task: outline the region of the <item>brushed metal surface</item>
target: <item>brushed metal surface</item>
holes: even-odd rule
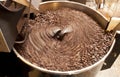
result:
[[[4,41],[5,40],[7,45],[9,49],[9,51],[1,51],[4,52],[10,52],[10,51],[13,47],[14,43],[16,39],[17,33],[18,35],[17,29],[17,25],[19,21],[19,19],[20,19],[22,14],[24,10],[24,6],[19,7],[21,8],[13,9],[7,8],[7,7],[3,5],[4,4],[0,2],[0,28],[4,37]]]
[[[10,49],[9,49],[5,39],[1,30],[0,28],[0,53],[2,51],[7,52],[5,51],[10,51]]]
[[[55,74],[59,76],[60,77],[69,77],[67,76],[75,77],[79,77],[77,76],[84,77],[94,77],[100,69],[101,68],[104,61],[107,57],[111,51],[114,45],[115,41],[115,39],[113,43],[114,44],[112,44],[110,49],[108,53],[100,60],[94,64],[90,66],[79,70],[65,71],[60,71],[48,70],[44,68],[40,67],[37,66],[33,64],[28,61],[18,53],[16,49],[14,47],[13,49],[18,58],[22,60],[23,62],[32,67],[40,71],[50,74]],[[46,2],[40,3],[40,5],[39,10],[43,12],[43,11],[50,10],[55,10],[59,8],[64,7],[71,8],[79,11],[83,11],[84,12],[90,16],[96,21],[98,22],[103,29],[105,29],[108,23],[107,19],[105,17],[95,10],[94,10],[83,4],[77,3],[78,2],[63,1],[49,1],[51,2]]]

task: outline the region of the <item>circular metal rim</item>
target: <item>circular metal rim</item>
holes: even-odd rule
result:
[[[114,39],[112,44],[107,54],[101,59],[92,65],[79,70],[65,71],[59,71],[49,70],[38,66],[31,63],[19,54],[15,48],[13,48],[13,50],[19,59],[21,59],[23,62],[32,67],[43,72],[55,74],[64,75],[69,75],[78,74],[89,70],[99,65],[99,64],[104,62],[104,61],[110,53],[112,50],[114,46],[116,40]],[[40,3],[40,5],[48,3],[59,2],[66,2],[70,3],[79,4],[90,9],[92,9],[82,4],[76,2],[66,1],[46,1],[48,2],[44,2]],[[97,13],[101,15],[103,15],[99,13],[99,12]],[[97,12],[97,11],[96,10],[96,12]]]

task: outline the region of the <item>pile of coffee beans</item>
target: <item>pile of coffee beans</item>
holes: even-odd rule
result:
[[[41,12],[37,14],[35,19],[33,20],[29,20],[29,23],[28,23],[30,32],[26,41],[22,44],[16,44],[16,46],[15,46],[21,56],[22,56],[27,60],[32,63],[40,67],[45,68],[51,70],[68,71],[72,70],[76,70],[84,68],[93,64],[99,60],[108,52],[110,47],[112,43],[112,40],[113,34],[109,32],[109,33],[102,29],[98,23],[89,16],[86,14],[84,12],[68,8],[59,8],[59,9],[52,11],[54,10],[50,10],[43,12]]]

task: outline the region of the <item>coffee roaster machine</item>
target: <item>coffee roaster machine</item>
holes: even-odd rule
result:
[[[33,74],[30,74],[31,70],[35,70],[20,60],[13,51],[12,49],[15,42],[16,38],[19,33],[19,30],[18,32],[17,27],[22,25],[24,24],[24,21],[23,21],[25,18],[26,14],[24,13],[26,9],[26,7],[24,6],[11,1],[12,0],[8,0],[4,3],[0,2],[0,77],[33,77],[34,75],[33,76],[34,72]],[[101,70],[105,69],[110,68],[112,64],[116,59],[119,54],[120,50],[119,51],[120,41],[120,36],[118,31],[118,34],[115,35],[115,37],[117,41],[114,46],[112,50],[111,54],[109,54],[109,55],[105,61],[107,64],[108,65],[103,65],[102,69]],[[51,74],[43,72],[40,72],[39,77],[62,77],[62,76],[55,74]],[[64,77],[73,77],[75,76],[67,75]],[[118,54],[115,56],[112,54],[114,53]],[[109,23],[105,23],[106,25]],[[21,24],[22,22],[23,24]],[[36,74],[36,72],[34,73]]]

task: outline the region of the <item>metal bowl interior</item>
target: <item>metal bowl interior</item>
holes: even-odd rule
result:
[[[78,3],[74,2],[66,1],[50,1],[46,2],[40,3],[39,10],[43,12],[43,11],[50,10],[54,10],[62,7],[66,7],[82,11],[89,15],[90,16],[101,25],[102,28],[105,29],[108,22],[106,18],[98,12],[88,7],[83,4]],[[106,58],[110,53],[114,45],[115,41],[114,39],[112,46],[111,44],[111,47],[107,54],[100,60],[94,64],[85,68],[79,70],[65,71],[58,71],[50,70],[43,68],[37,66],[31,63],[21,56],[17,51],[17,49],[16,51],[14,47],[13,49],[18,58],[20,58],[23,62],[36,69],[40,70],[40,71],[54,74],[65,75],[69,75],[78,74],[89,70],[95,67],[96,67],[101,63],[103,63]]]
[[[77,2],[67,1],[50,1],[46,2],[40,3],[39,10],[42,11],[51,10],[55,10],[62,7],[66,7],[81,11],[85,12],[86,14],[90,16],[96,21],[100,24],[103,29],[106,29],[107,25],[109,21],[106,17],[99,12],[93,9],[92,9],[85,5]]]

